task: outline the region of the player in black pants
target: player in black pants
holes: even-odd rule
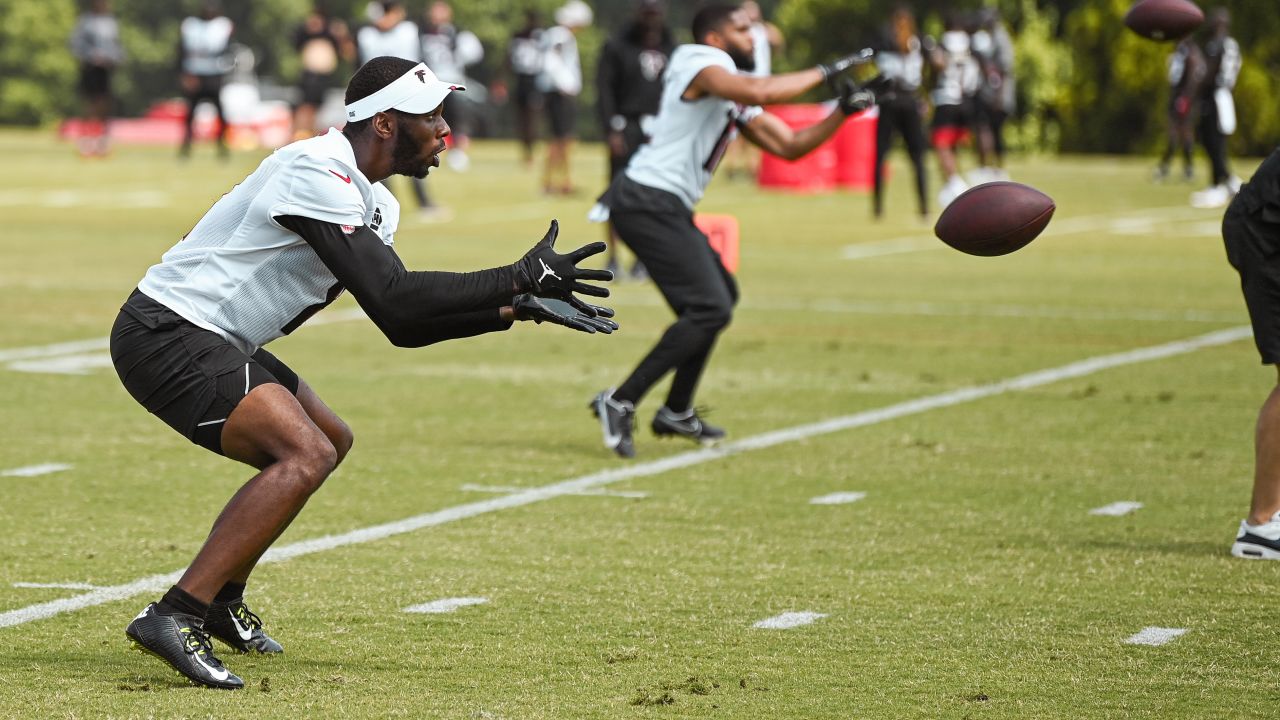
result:
[[[693,403],[693,395],[720,332],[730,323],[738,287],[703,233],[693,224],[693,211],[730,143],[740,130],[751,143],[791,161],[812,151],[839,129],[847,117],[874,104],[874,95],[841,74],[855,63],[871,58],[869,51],[803,71],[760,77],[743,74],[754,67],[750,17],[734,5],[709,5],[700,10],[693,22],[694,43],[676,48],[664,77],[664,89],[651,140],[640,149],[591,211],[593,220],[612,219],[620,238],[635,252],[678,318],[620,386],[600,392],[589,406],[600,422],[605,446],[624,459],[634,456],[633,431],[636,403],[670,371],[675,375],[665,405],[657,411],[651,427],[658,436],[678,436],[701,443],[718,441],[726,432],[703,421]],[[825,81],[838,92],[838,109],[812,126],[795,131],[758,105],[788,101],[821,85]]]
[[[924,217],[928,213],[926,176],[924,158],[927,146],[920,109],[919,89],[922,82],[924,60],[914,18],[909,10],[899,6],[891,16],[889,25],[884,31],[876,62],[884,78],[889,82],[888,89],[878,94],[879,117],[877,121],[873,205],[874,214],[878,219],[883,213],[883,168],[895,131],[903,138],[914,169],[919,214]]]
[[[1249,182],[1243,186],[1226,211],[1223,223],[1223,234],[1228,260],[1240,274],[1242,290],[1252,323],[1254,337],[1263,364],[1280,366],[1280,149],[1276,149],[1259,168]],[[1231,552],[1237,557],[1257,559],[1280,559],[1280,385],[1279,381],[1262,406],[1257,421],[1255,437],[1255,471],[1250,513],[1242,523]]]
[[[664,10],[661,0],[640,0],[636,17],[620,34],[608,41],[601,52],[597,67],[597,98],[598,112],[609,152],[610,181],[625,169],[632,156],[648,138],[647,128],[657,113],[662,91],[662,75],[674,46],[671,34],[665,23]],[[609,250],[606,267],[617,275],[621,269],[617,257],[615,233],[611,225],[606,234]],[[643,266],[638,260],[629,273],[633,279],[642,279],[646,274]]]

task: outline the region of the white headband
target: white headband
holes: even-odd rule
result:
[[[437,108],[452,90],[465,90],[464,86],[440,81],[424,63],[418,63],[414,68],[376,92],[346,106],[347,122],[356,122],[370,118],[379,112],[395,109],[412,114],[425,114]]]

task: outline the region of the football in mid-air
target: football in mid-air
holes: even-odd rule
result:
[[[1000,181],[982,184],[969,189],[954,200],[939,217],[934,230],[938,238],[954,249],[974,256],[996,256],[1008,254],[1022,248],[1038,236],[1048,224],[1056,208],[1054,201],[1047,195],[1029,186],[1009,181]]]
[[[1138,0],[1125,15],[1124,24],[1139,35],[1154,40],[1177,40],[1190,34],[1204,22],[1204,13],[1195,3],[1188,0]]]

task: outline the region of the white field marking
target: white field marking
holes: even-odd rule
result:
[[[16,361],[4,365],[7,369],[19,372],[45,374],[88,375],[93,370],[112,367],[113,363],[109,354],[101,353],[66,355],[40,359]]]
[[[583,496],[599,496],[635,499],[643,499],[649,497],[649,493],[637,491],[612,491],[604,489],[591,489],[573,493],[566,493],[566,495]],[[465,484],[460,487],[462,491],[498,494],[510,494],[522,492],[528,488],[510,486],[492,486],[472,484]]]
[[[1100,516],[1122,516],[1127,515],[1143,507],[1143,503],[1134,501],[1117,501],[1101,507],[1090,510],[1088,514]]]
[[[865,498],[867,494],[866,492],[836,492],[831,494],[815,497],[809,500],[809,504],[816,505],[832,505],[853,503]]]
[[[481,597],[461,597],[459,598],[447,598],[404,608],[403,612],[411,613],[438,614],[451,613],[460,608],[488,603],[489,599]]]
[[[166,193],[152,190],[116,191],[88,191],[69,189],[49,191],[25,191],[21,190],[0,192],[0,207],[39,207],[65,209],[78,207],[113,208],[127,209],[164,207],[170,204],[170,196]]]
[[[1180,222],[1190,219],[1204,219],[1206,211],[1189,208],[1185,206],[1159,208],[1145,208],[1138,214],[1131,210],[1058,219],[1053,221],[1045,231],[1044,237],[1048,238],[1089,232],[1112,231],[1122,234],[1132,234],[1153,232],[1155,225]],[[840,258],[847,260],[858,260],[921,251],[942,249],[948,247],[931,234],[921,233],[882,241],[852,244],[841,249]]]
[[[113,367],[111,357],[102,351],[109,347],[109,337],[89,340],[73,341],[41,346],[0,350],[0,361],[6,369],[21,372],[51,374],[86,375],[92,370]],[[360,308],[352,308],[320,314],[302,327],[311,327],[350,321],[368,317]]]
[[[21,467],[0,471],[0,476],[13,477],[34,477],[63,471],[71,469],[74,465],[63,463],[47,463]]]
[[[786,612],[754,623],[752,627],[762,629],[788,629],[811,624],[822,618],[828,617],[829,614],[806,611],[799,612]]]
[[[87,590],[93,590],[100,589],[100,586],[84,583],[44,583],[16,582],[11,585],[15,588],[34,589],[64,589]]]
[[[681,453],[656,460],[609,469],[491,499],[461,505],[335,535],[327,535],[270,549],[260,561],[268,564],[348,546],[370,542],[489,513],[522,506],[634,478],[652,476],[721,459],[738,454],[859,427],[868,426],[937,409],[951,407],[989,397],[1091,375],[1104,370],[1188,354],[1206,348],[1217,347],[1251,337],[1251,327],[1242,326],[1154,346],[1086,359],[984,385],[966,387],[867,411],[773,431],[708,448]],[[0,628],[13,626],[150,592],[163,591],[183,574],[181,569],[70,597],[0,613]]]
[[[1153,646],[1162,646],[1187,633],[1189,629],[1183,628],[1168,628],[1151,626],[1143,629],[1125,640],[1126,644]]]

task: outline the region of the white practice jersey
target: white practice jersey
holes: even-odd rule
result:
[[[405,19],[385,32],[374,26],[365,26],[358,31],[356,38],[360,63],[364,64],[374,57],[389,56],[419,62],[423,60],[418,25]]]
[[[677,47],[672,54],[665,73],[663,90],[658,114],[653,122],[651,139],[636,152],[625,171],[627,176],[637,183],[676,194],[691,210],[701,198],[728,145],[736,136],[738,126],[746,124],[764,111],[756,106],[743,106],[733,101],[713,96],[705,96],[695,101],[688,101],[681,98],[695,77],[707,67],[718,66],[735,73],[739,72],[731,57],[724,51],[707,45],[689,44]]]
[[[537,79],[538,89],[544,92],[553,92],[573,96],[580,94],[583,84],[583,79],[577,42],[573,32],[562,26],[553,26],[543,32],[539,38],[543,48],[543,60],[542,69]]]
[[[327,302],[338,281],[303,238],[277,224],[277,216],[301,216],[349,227],[369,226],[390,246],[398,224],[399,204],[383,185],[371,182],[358,170],[350,142],[335,128],[326,134],[287,145],[266,158],[252,174],[219,199],[180,242],[164,254],[160,263],[149,268],[138,289],[199,327],[218,333],[247,354],[285,334],[285,328],[310,308]]]
[[[231,69],[231,62],[228,56],[228,48],[233,28],[233,22],[225,17],[217,17],[208,20],[197,17],[187,17],[181,22],[180,31],[183,53],[182,66],[183,72],[195,75],[206,76],[223,75]]]

